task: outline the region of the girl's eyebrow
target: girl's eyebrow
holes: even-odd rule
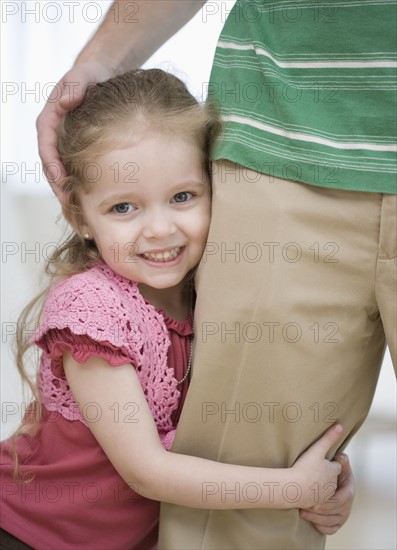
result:
[[[208,180],[205,180],[203,176],[203,178],[191,177],[192,178],[187,178],[184,180],[180,182],[175,183],[174,187],[175,189],[192,186],[200,187],[208,184]]]

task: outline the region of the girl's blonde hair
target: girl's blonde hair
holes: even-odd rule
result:
[[[26,366],[26,353],[32,345],[25,336],[30,333],[25,327],[34,327],[40,318],[43,302],[54,282],[68,276],[87,270],[100,256],[94,241],[85,239],[79,230],[82,220],[82,215],[79,200],[79,193],[88,191],[95,182],[96,171],[95,158],[112,150],[124,147],[137,142],[148,129],[178,136],[196,142],[203,154],[203,170],[210,172],[209,157],[211,147],[221,128],[220,117],[211,104],[200,105],[187,89],[184,83],[176,77],[159,69],[141,70],[130,71],[101,83],[93,84],[88,87],[83,103],[72,111],[67,112],[60,126],[58,137],[58,149],[67,174],[61,185],[68,198],[68,203],[62,206],[64,216],[73,228],[71,232],[46,262],[45,271],[50,280],[48,286],[26,306],[19,318],[16,342],[16,364],[22,378],[33,394],[33,400],[21,426],[14,433],[15,478],[24,481],[29,481],[19,477],[18,459],[15,444],[17,436],[33,433],[41,417],[41,408],[37,386],[28,374]]]

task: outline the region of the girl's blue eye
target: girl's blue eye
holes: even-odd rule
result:
[[[188,192],[180,192],[173,196],[173,202],[180,203],[188,201],[192,196],[192,193]]]
[[[125,214],[131,212],[133,209],[132,205],[129,203],[119,203],[112,208],[112,211],[118,214]]]

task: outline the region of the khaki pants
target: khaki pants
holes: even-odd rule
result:
[[[271,467],[290,466],[307,446],[337,420],[343,423],[347,442],[362,424],[369,410],[377,381],[386,339],[396,366],[396,196],[328,189],[269,177],[225,161],[215,164],[212,226],[197,280],[198,297],[195,327],[196,342],[193,377],[177,433],[173,451],[231,463]],[[269,549],[322,548],[325,540],[310,524],[299,518],[297,510],[196,510],[163,504],[159,547],[170,549]],[[240,502],[254,498],[261,487],[218,487],[219,491],[233,491]]]

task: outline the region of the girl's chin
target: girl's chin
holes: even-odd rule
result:
[[[176,287],[184,283],[186,276],[181,277],[159,278],[155,280],[151,279],[150,280],[142,278],[138,283],[140,287],[142,286],[157,290],[165,290]]]

